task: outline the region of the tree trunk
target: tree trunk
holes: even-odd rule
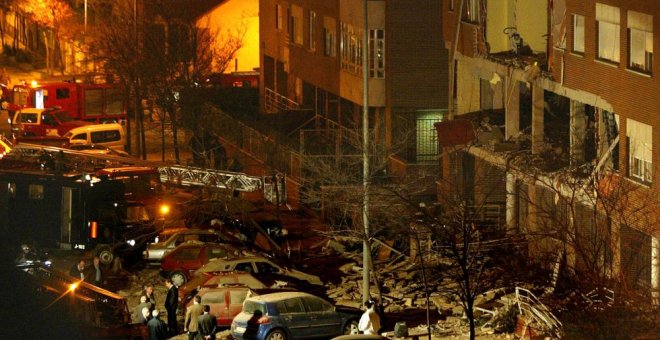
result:
[[[46,48],[46,64],[47,74],[52,75],[51,69],[50,50],[50,40],[47,33],[47,29],[43,31],[45,50]]]
[[[175,156],[175,160],[176,164],[181,164],[178,143],[178,128],[176,122],[176,115],[177,114],[173,113],[170,115],[171,123],[171,127],[173,135],[173,147]]]
[[[466,315],[469,321],[470,339],[470,340],[474,340],[476,336],[475,324],[474,315],[474,311],[473,306],[474,302],[474,298],[470,297],[469,296],[466,302],[467,302]]]

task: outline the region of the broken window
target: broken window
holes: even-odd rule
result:
[[[646,73],[651,73],[652,58],[653,50],[653,16],[632,11],[628,11],[627,23],[628,27],[629,49],[628,54],[629,58],[628,67],[633,70],[640,71]]]
[[[652,126],[631,119],[627,119],[627,127],[629,163],[629,176],[646,183],[652,183]]]
[[[573,52],[584,53],[584,16],[580,15],[573,15]]]
[[[596,23],[598,42],[597,40],[598,50],[598,59],[619,63],[620,59],[620,24],[620,12],[619,8],[598,3],[596,3]]]

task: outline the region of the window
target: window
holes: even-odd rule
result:
[[[331,311],[333,310],[332,305],[321,299],[314,297],[304,297],[303,300],[308,312],[322,312]]]
[[[18,120],[19,123],[37,123],[38,119],[38,114],[36,113],[21,113]]]
[[[652,58],[653,52],[653,16],[632,11],[628,11],[628,16],[627,20],[629,45],[628,56],[628,66],[630,69],[646,73],[651,73]]]
[[[240,263],[236,265],[235,270],[238,271],[252,273],[253,271],[252,263],[248,262],[249,263]]]
[[[355,29],[351,24],[341,23],[341,38],[340,47],[342,62],[342,67],[343,69],[355,74],[361,74],[362,70],[362,47],[361,30]]]
[[[478,16],[479,0],[467,0],[464,4],[463,13],[462,18],[464,21],[473,22],[473,23],[478,21]]]
[[[278,273],[279,271],[279,269],[266,262],[256,262],[258,273]]]
[[[224,290],[220,291],[212,291],[205,294],[202,297],[201,303],[204,304],[224,304],[225,300],[225,293],[227,293]]]
[[[58,125],[55,119],[50,115],[46,114],[42,114],[42,124],[45,125],[54,126]]]
[[[619,63],[620,59],[620,13],[619,8],[598,3],[596,3],[597,39],[598,52],[597,55],[598,59]]]
[[[81,140],[86,141],[87,139],[87,134],[85,133],[81,133],[76,135],[71,138],[73,140]]]
[[[324,56],[336,57],[336,22],[334,18],[328,17],[324,17]]]
[[[30,184],[28,190],[29,198],[33,200],[39,200],[43,199],[44,195],[44,189],[43,185]]]
[[[316,24],[316,14],[315,12],[310,10],[309,13],[309,17],[308,21],[309,31],[308,40],[309,38],[309,50],[314,51],[316,46],[316,42],[314,38],[314,32]]]
[[[278,30],[282,30],[283,26],[283,12],[282,7],[280,4],[276,4],[275,7],[276,16],[275,19],[275,28]]]
[[[230,304],[242,304],[246,298],[248,293],[248,290],[244,289],[240,289],[242,290],[231,290],[229,291],[230,297]]]
[[[369,69],[370,77],[375,78],[384,78],[384,30],[380,29],[370,30],[369,39]]]
[[[300,303],[300,299],[298,298],[291,298],[293,299],[288,299],[283,301],[284,305],[286,309],[287,313],[303,313],[304,311]]]
[[[70,95],[69,89],[67,88],[57,88],[55,92],[56,92],[56,99],[68,99]]]
[[[117,130],[108,130],[106,131],[97,131],[91,132],[91,142],[94,143],[102,143],[107,142],[118,141],[121,139],[120,132]]]
[[[103,88],[96,88],[94,89],[87,89],[84,94],[85,98],[85,112],[87,116],[97,116],[103,114]]]
[[[301,24],[302,24],[302,7],[293,5],[290,12],[289,23],[289,40],[296,44],[303,45],[303,36]]]
[[[449,4],[449,11],[454,11],[454,0],[448,0]]]
[[[643,182],[648,183],[652,183],[652,126],[628,119],[627,124],[628,149],[629,159],[629,176]]]
[[[209,259],[218,258],[225,258],[230,256],[231,254],[227,249],[218,247],[219,248],[211,247],[212,248],[208,249],[209,253]]]
[[[584,53],[584,16],[580,15],[573,15],[573,52]]]
[[[199,257],[201,250],[200,248],[184,248],[175,255],[175,258],[180,261],[195,260]]]

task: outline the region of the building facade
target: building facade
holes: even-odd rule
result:
[[[404,161],[413,163],[433,161],[438,153],[432,123],[440,119],[447,107],[447,51],[438,37],[442,30],[441,1],[367,1],[368,42],[364,41],[365,18],[364,2],[344,0],[260,0],[261,78],[261,107],[265,113],[279,113],[294,110],[309,110],[332,128],[360,128],[364,103],[363,66],[368,68],[368,99],[370,126],[375,134],[374,142],[386,145],[391,150],[404,135],[403,130],[417,130],[412,146],[395,151]],[[369,62],[364,66],[363,57],[366,52]]]
[[[450,99],[451,118],[468,120],[475,126],[476,136],[473,142],[456,155],[444,158],[442,191],[458,190],[474,203],[500,205],[506,213],[508,231],[528,235],[530,255],[535,258],[564,258],[572,270],[604,280],[614,279],[628,287],[657,291],[660,287],[660,224],[657,168],[652,161],[659,156],[660,103],[654,95],[660,92],[660,64],[652,55],[660,46],[659,24],[660,2],[624,0],[531,0],[527,1],[447,0],[444,4],[443,34],[446,47],[450,50],[450,72],[455,74]]]

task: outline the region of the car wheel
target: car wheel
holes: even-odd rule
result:
[[[285,340],[287,339],[286,335],[283,330],[277,329],[272,331],[266,336],[265,340]]]
[[[187,277],[186,276],[183,272],[179,271],[175,271],[170,275],[170,279],[175,286],[180,287],[184,285],[187,281]]]
[[[358,322],[355,320],[349,320],[345,325],[342,333],[346,335],[359,334],[358,326]]]
[[[95,252],[97,254],[95,255],[99,257],[100,264],[101,263],[105,265],[110,265],[114,260],[115,256],[113,251],[110,246],[104,245],[100,246],[98,246]]]

